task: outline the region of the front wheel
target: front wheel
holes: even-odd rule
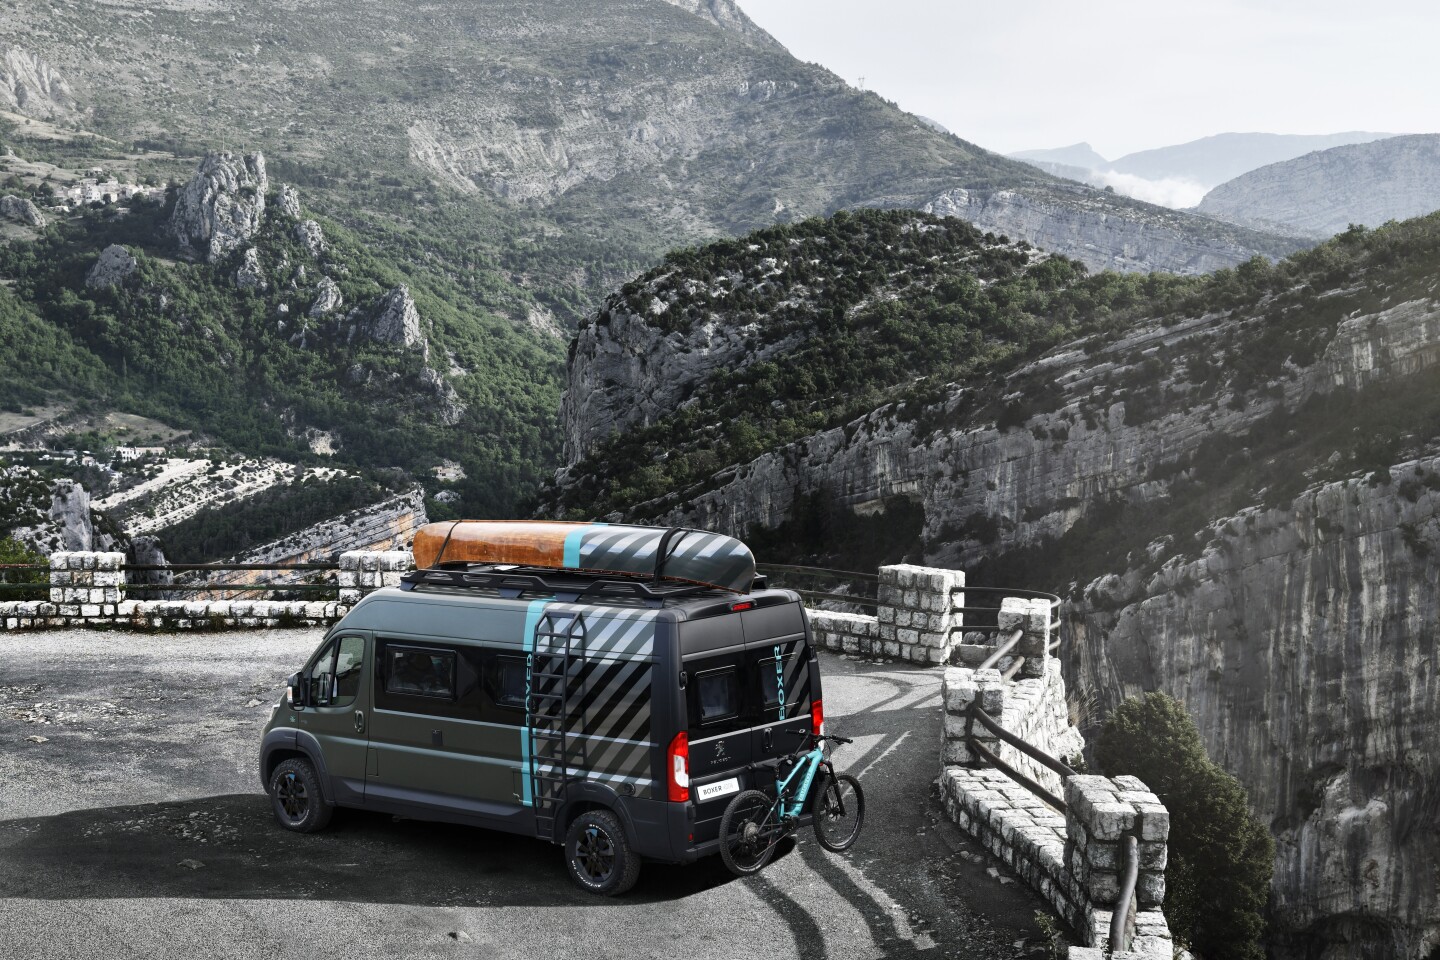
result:
[[[720,828],[720,854],[727,868],[740,877],[755,874],[766,865],[772,857],[780,829],[777,820],[769,815],[774,804],[766,794],[757,790],[747,790],[737,795],[728,805],[722,817]]]
[[[864,798],[860,783],[850,774],[839,774],[826,779],[822,788],[816,792],[812,807],[815,835],[822,846],[833,852],[842,852],[850,848],[858,837],[864,820]]]
[[[324,799],[318,775],[310,761],[300,758],[283,760],[272,772],[268,786],[274,814],[278,822],[287,829],[302,833],[312,833],[324,829],[329,822],[335,807]]]

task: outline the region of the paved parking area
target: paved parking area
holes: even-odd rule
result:
[[[848,856],[828,854],[807,834],[759,876],[733,879],[716,858],[686,868],[647,864],[635,892],[619,900],[592,898],[569,883],[556,846],[487,831],[342,810],[328,833],[299,837],[275,826],[254,769],[258,736],[284,680],[319,642],[319,631],[292,630],[163,636],[110,632],[0,633],[0,959],[228,957],[724,958],[1013,957],[1046,955],[1033,916],[1042,904],[941,817],[933,792],[939,737],[939,675],[907,666],[866,664],[825,655],[825,710],[834,731],[857,741],[836,754],[837,767],[858,774],[868,794],[866,831]]]

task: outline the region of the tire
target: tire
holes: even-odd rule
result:
[[[726,807],[720,824],[720,853],[725,866],[738,876],[754,875],[769,862],[773,855],[780,830],[778,822],[767,816],[773,804],[769,796],[759,790],[747,790],[737,795]]]
[[[858,838],[864,819],[864,795],[859,783],[852,775],[841,774],[826,778],[821,789],[816,791],[812,800],[815,836],[822,846],[833,852],[842,852],[850,848]]]
[[[268,791],[272,801],[272,809],[278,822],[288,830],[303,833],[312,833],[325,829],[334,813],[334,805],[324,799],[319,778],[312,764],[306,759],[290,758],[277,765],[270,777]]]
[[[568,872],[577,885],[588,892],[603,896],[617,896],[630,890],[638,880],[641,864],[640,857],[631,849],[618,818],[611,811],[593,810],[580,814],[571,824],[567,831],[564,848]]]

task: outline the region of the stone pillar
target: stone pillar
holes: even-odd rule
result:
[[[1025,658],[1018,675],[1023,678],[1036,678],[1044,676],[1050,655],[1048,648],[1050,641],[1051,606],[1048,600],[1005,597],[1002,602],[997,621],[999,626],[996,643],[1004,643],[1017,628],[1024,632],[1013,653]]]
[[[1004,684],[997,669],[977,670],[966,667],[948,667],[945,672],[942,687],[942,694],[945,711],[942,765],[967,764],[984,762],[970,747],[968,738],[972,737],[993,753],[998,753],[999,739],[989,730],[972,719],[971,709],[978,709],[999,720],[1004,710]]]
[[[348,551],[340,554],[340,569],[337,573],[337,584],[339,588],[339,600],[341,604],[354,605],[363,597],[383,587],[399,585],[401,575],[414,568],[413,555],[407,551]]]
[[[120,568],[125,558],[122,552],[58,552],[50,555],[50,603],[58,605],[58,615],[65,617],[90,617],[113,616],[122,597],[123,574]]]
[[[1086,930],[1076,930],[1093,946],[1106,946],[1111,916],[1117,905],[1123,868],[1122,838],[1133,834],[1137,839],[1140,870],[1136,889],[1135,932],[1131,950],[1140,954],[1169,947],[1168,929],[1157,915],[1164,896],[1169,824],[1169,812],[1138,778],[1130,777],[1075,776],[1065,780],[1067,862],[1071,871],[1073,900],[1090,905],[1083,920]]]
[[[965,575],[963,571],[908,565],[892,565],[880,567],[877,612],[880,655],[899,658],[918,663],[937,664],[948,661],[953,643],[952,634],[962,623],[961,615],[956,608],[964,606]]]

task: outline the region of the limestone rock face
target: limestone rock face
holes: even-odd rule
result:
[[[1150,209],[1130,217],[1097,216],[1059,189],[1051,192],[954,188],[939,194],[922,208],[925,212],[968,220],[981,229],[997,233],[1082,261],[1092,270],[1117,270],[1123,272],[1152,272],[1159,269],[1182,274],[1203,274],[1244,261],[1252,251],[1217,229],[1215,237],[1204,237],[1180,228],[1181,214]]]
[[[343,297],[339,287],[334,280],[329,277],[322,277],[317,286],[317,295],[308,312],[308,316],[312,318],[322,317],[335,312],[343,305]]]
[[[268,181],[264,156],[258,151],[243,159],[228,152],[208,154],[201,163],[194,178],[180,189],[170,223],[171,232],[180,246],[194,251],[210,262],[215,262],[229,255],[257,233],[263,222]]]
[[[318,257],[325,251],[325,243],[323,229],[315,220],[305,220],[295,225],[294,234],[297,241],[301,243],[312,257]]]
[[[1066,677],[1112,707],[1127,695],[1157,688],[1186,701],[1214,758],[1244,782],[1256,813],[1278,838],[1274,887],[1277,957],[1425,959],[1440,942],[1440,752],[1440,648],[1434,641],[1440,603],[1440,441],[1419,438],[1425,452],[1372,475],[1368,466],[1346,480],[1318,472],[1341,455],[1292,464],[1280,453],[1262,476],[1278,479],[1310,466],[1317,479],[1277,503],[1259,490],[1250,505],[1211,519],[1195,547],[1160,538],[1087,585],[1067,611]],[[644,504],[616,519],[700,527],[743,537],[755,526],[773,529],[796,515],[797,497],[829,496],[860,514],[874,514],[898,496],[922,506],[925,562],[971,570],[997,558],[1034,557],[1109,504],[1164,507],[1190,484],[1198,465],[1233,450],[1228,478],[1255,456],[1248,443],[1309,402],[1354,403],[1347,391],[1394,386],[1440,370],[1440,303],[1420,281],[1335,311],[1325,339],[1307,356],[1297,348],[1278,375],[1243,396],[1203,372],[1267,321],[1266,307],[1139,323],[1111,343],[1062,344],[1012,373],[982,396],[1022,397],[1043,387],[1050,393],[1021,424],[1003,429],[975,386],[953,385],[922,412],[890,406],[720,471],[685,495]],[[572,385],[563,404],[568,463],[596,439],[631,422],[620,400],[629,396],[638,412],[657,411],[697,385],[684,379],[740,360],[690,344],[694,357],[631,317],[613,317],[576,340]],[[575,481],[568,466],[556,475],[561,487]],[[1016,584],[1064,591],[1064,583]]]
[[[248,247],[243,256],[242,263],[235,276],[235,283],[239,288],[252,291],[265,291],[269,286],[259,260],[258,251],[253,247]]]
[[[433,395],[436,401],[434,409],[439,420],[447,426],[455,426],[465,414],[467,407],[459,398],[457,391],[436,371],[426,366],[421,374],[422,382]]]
[[[0,106],[28,116],[44,119],[55,119],[70,113],[75,109],[75,101],[69,84],[39,56],[30,54],[18,47],[11,46],[0,57]]]
[[[299,193],[294,187],[288,184],[280,184],[275,201],[275,212],[279,215],[293,219],[299,219],[301,215]]]
[[[359,333],[369,340],[409,348],[424,347],[426,342],[421,330],[420,317],[407,285],[401,284],[387,294],[380,302],[377,313],[373,318],[361,324]]]
[[[47,220],[34,203],[27,198],[8,195],[0,198],[0,216],[15,220],[37,228],[44,228],[47,224]]]
[[[123,282],[135,273],[138,268],[138,264],[135,258],[126,247],[119,245],[110,245],[102,251],[86,278],[86,285],[91,288],[113,287]]]
[[[1230,222],[1322,238],[1344,231],[1352,223],[1374,228],[1390,220],[1401,220],[1440,210],[1440,134],[1422,134],[1336,147],[1256,169],[1219,185],[1205,195],[1198,208],[1202,212]]]
[[[754,42],[773,47],[779,48],[780,44],[764,30],[759,27],[748,17],[734,0],[665,0],[671,4],[712,23],[724,30],[740,35]]]
[[[9,534],[46,556],[58,551],[87,551],[95,549],[96,534],[91,512],[91,500],[85,488],[74,480],[62,479],[34,491],[34,481],[39,477],[27,468],[14,468],[0,474],[0,495],[22,523]],[[10,496],[16,488],[32,490],[25,503],[15,503]]]
[[[721,371],[740,369],[781,353],[794,346],[794,338],[784,338],[768,344],[760,341],[757,324],[733,325],[711,317],[688,332],[667,334],[612,300],[597,322],[582,327],[571,347],[568,387],[563,399],[561,414],[566,464],[574,465],[596,441],[631,426],[645,426],[670,413],[691,393],[694,385]]]

